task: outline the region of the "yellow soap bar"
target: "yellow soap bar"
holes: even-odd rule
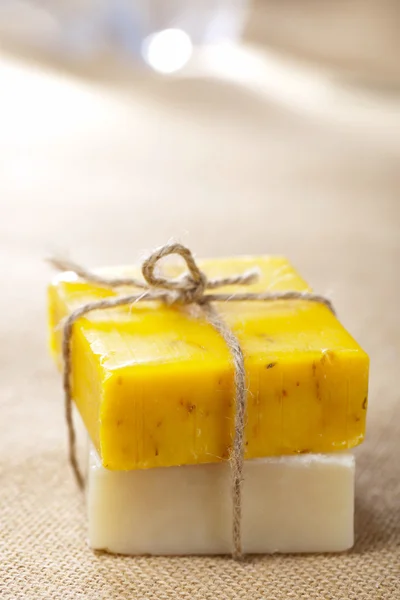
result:
[[[228,349],[219,335],[198,313],[193,306],[169,306],[153,301],[91,313],[74,324],[72,344],[72,376],[73,396],[94,445],[105,467],[116,470],[217,462],[227,458],[232,444],[234,407],[233,367]],[[368,381],[369,358],[327,308],[320,304],[297,301],[214,303],[220,314],[239,339],[245,355],[248,393],[245,436],[246,458],[303,453],[326,453],[356,446],[364,439]],[[260,275],[257,283],[246,287],[244,291],[310,290],[284,257],[240,257],[200,261],[200,268],[210,277],[233,275],[254,267],[259,267]],[[114,291],[83,282],[68,271],[57,277],[49,288],[49,321],[51,350],[61,368],[60,348],[62,336],[61,320],[73,309],[88,302],[115,295]],[[139,276],[138,268],[118,268],[101,272],[109,276]],[[230,286],[217,290],[233,294],[244,289]],[[179,273],[179,267],[169,266],[170,275]]]

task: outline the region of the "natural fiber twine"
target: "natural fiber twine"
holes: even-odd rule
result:
[[[210,289],[216,289],[230,285],[248,285],[257,279],[257,273],[250,271],[231,276],[209,280],[199,268],[190,250],[180,243],[169,243],[153,251],[149,257],[143,262],[142,269],[143,280],[128,278],[104,278],[70,261],[50,259],[52,265],[62,271],[71,271],[86,281],[114,290],[122,286],[141,289],[141,293],[125,294],[87,303],[75,309],[65,320],[63,327],[62,355],[63,361],[63,384],[65,396],[65,411],[68,430],[69,450],[69,459],[79,487],[84,489],[84,479],[79,466],[76,454],[76,438],[72,414],[73,399],[72,395],[71,368],[72,352],[71,343],[74,324],[82,317],[94,311],[105,310],[119,306],[131,306],[142,301],[161,301],[168,304],[178,304],[182,305],[195,304],[199,307],[201,316],[206,319],[224,340],[230,353],[234,371],[235,390],[234,397],[235,412],[233,437],[229,460],[231,470],[232,516],[232,557],[238,560],[242,559],[241,524],[244,450],[244,436],[247,392],[246,385],[245,359],[238,339],[215,308],[213,302],[222,300],[226,302],[259,301],[267,302],[276,301],[297,300],[322,303],[334,312],[333,306],[329,300],[317,294],[307,292],[293,291],[256,293],[252,292],[228,295],[221,293],[213,294],[205,293]],[[171,279],[155,275],[155,269],[159,260],[170,255],[179,256],[185,261],[188,271],[177,279]]]

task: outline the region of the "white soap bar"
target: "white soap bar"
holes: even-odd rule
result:
[[[184,555],[189,554],[223,554],[232,552],[232,543],[230,469],[227,463],[190,466],[158,468],[123,472],[109,471],[102,466],[95,450],[91,447],[89,460],[88,489],[89,542],[93,548],[124,554]],[[251,460],[245,462],[243,494],[242,538],[244,553],[334,552],[346,550],[353,545],[354,482],[355,461],[352,453],[340,453],[326,455],[302,455]]]

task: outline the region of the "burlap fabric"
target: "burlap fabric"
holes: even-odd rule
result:
[[[40,102],[23,103],[21,131],[8,123],[7,110],[0,114],[0,195],[3,208],[0,223],[0,262],[1,266],[0,321],[1,335],[0,358],[0,595],[1,599],[96,600],[133,599],[286,600],[291,599],[346,600],[400,599],[400,406],[399,377],[400,335],[399,300],[400,228],[398,147],[378,145],[370,133],[298,119],[236,90],[210,86],[206,93],[199,84],[153,84],[128,100],[106,98],[80,84],[15,69],[12,79],[27,96],[43,91]],[[352,551],[343,555],[250,557],[243,563],[234,563],[229,557],[137,558],[93,554],[86,544],[85,506],[67,462],[61,379],[48,358],[45,340],[45,285],[51,273],[40,260],[46,253],[69,250],[87,265],[130,262],[175,235],[201,256],[240,253],[286,253],[320,293],[330,293],[340,317],[371,356],[371,382],[367,441],[357,452],[356,544]],[[11,107],[16,99],[11,85],[2,91],[2,102]],[[152,100],[164,93],[164,106]],[[177,101],[188,110],[176,110]]]

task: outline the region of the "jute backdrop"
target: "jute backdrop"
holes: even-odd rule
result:
[[[352,129],[291,113],[236,88],[204,82],[140,83],[131,95],[103,91],[102,87],[0,58],[2,76],[0,124],[0,261],[2,282],[0,298],[0,597],[4,599],[95,600],[132,599],[286,600],[291,599],[371,600],[400,598],[400,389],[399,385],[400,321],[398,308],[400,251],[399,160],[398,137],[381,131],[377,144],[374,128]],[[287,254],[319,293],[330,294],[341,319],[372,357],[367,440],[357,451],[356,545],[350,553],[328,556],[257,556],[237,564],[228,557],[120,557],[94,553],[87,547],[85,505],[68,465],[61,379],[49,358],[46,347],[45,288],[51,273],[41,258],[58,250],[89,265],[131,262],[173,237],[184,242],[199,256],[259,253]]]

